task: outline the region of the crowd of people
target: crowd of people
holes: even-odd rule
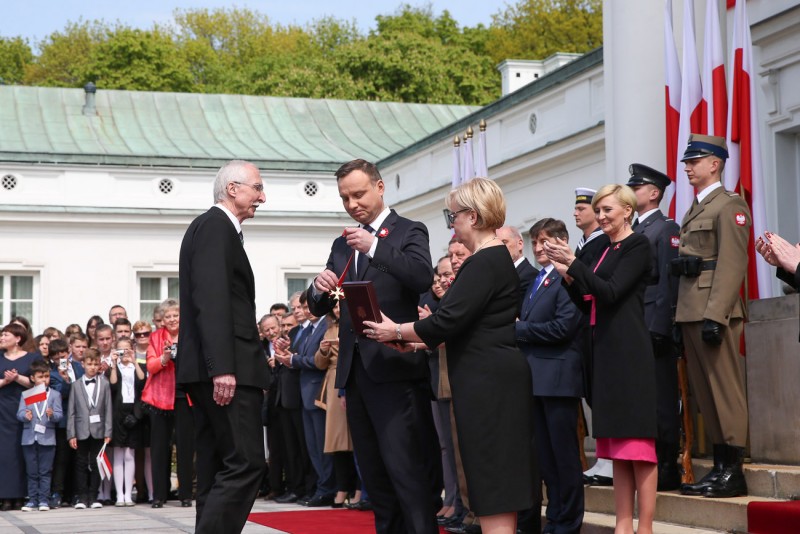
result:
[[[638,533],[652,532],[657,491],[672,490],[703,497],[732,497],[748,493],[742,467],[748,422],[738,346],[745,303],[740,296],[751,216],[745,203],[719,183],[727,154],[724,138],[693,135],[682,159],[698,197],[680,227],[657,209],[671,180],[658,170],[633,163],[627,183],[576,189],[574,217],[581,236],[573,250],[565,222],[541,217],[528,231],[538,269],[523,256],[523,235],[505,224],[505,196],[494,181],[476,177],[448,194],[445,213],[453,236],[446,255],[432,263],[426,227],[389,209],[383,201],[384,184],[375,166],[361,159],[347,163],[335,174],[345,209],[357,223],[333,242],[328,263],[309,288],[272,307],[257,323],[261,349],[256,360],[270,378],[257,388],[268,451],[260,495],[280,503],[374,511],[377,533],[435,533],[441,524],[452,533],[580,533],[584,511],[584,484],[613,484],[618,534],[631,534],[638,505]],[[123,306],[112,306],[107,320],[94,315],[83,329],[77,324],[34,337],[27,319],[15,316],[0,334],[0,459],[8,470],[0,491],[2,509],[43,510],[65,506],[100,508],[147,502],[157,509],[172,497],[188,508],[204,483],[193,467],[206,451],[195,443],[195,425],[207,425],[192,399],[214,400],[223,414],[237,384],[205,360],[214,385],[195,386],[184,336],[178,299],[167,299],[148,321],[130,322]],[[713,442],[714,466],[700,481],[683,483],[678,461],[681,428],[677,361],[684,353],[692,390]],[[800,248],[768,232],[756,240],[756,250],[778,270],[778,277],[797,288]],[[380,307],[380,320],[362,320],[342,293],[343,282],[371,281]],[[587,471],[582,450],[588,407],[598,462]],[[263,202],[263,186],[252,189],[244,210]],[[110,459],[112,476],[100,476],[103,451]],[[174,446],[178,491],[170,491]],[[544,531],[541,524],[542,482],[547,493]],[[229,235],[236,251],[244,236]],[[234,324],[234,337],[250,338]],[[241,407],[257,407],[244,398]]]

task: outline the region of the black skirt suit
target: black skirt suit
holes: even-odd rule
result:
[[[519,303],[519,279],[508,251],[503,245],[482,249],[466,260],[450,288],[441,300],[438,310],[427,318],[415,323],[415,331],[430,348],[445,342],[447,349],[447,359],[456,427],[471,508],[479,516],[513,512],[530,508],[533,502],[534,470],[531,377],[526,359],[516,346],[515,324]]]

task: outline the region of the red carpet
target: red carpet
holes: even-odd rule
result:
[[[749,534],[783,534],[800,533],[800,501],[776,502],[761,502],[753,501],[748,504],[747,508],[748,530]]]
[[[249,521],[291,534],[318,534],[322,532],[326,534],[374,534],[375,530],[373,513],[362,512],[347,510],[328,510],[292,511],[290,512],[271,512],[251,513],[248,518]],[[441,533],[445,531],[440,528]]]

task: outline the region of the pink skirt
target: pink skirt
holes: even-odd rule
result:
[[[657,463],[657,459],[655,447],[655,440],[651,438],[596,438],[596,454],[598,458],[602,458],[614,460],[645,461],[643,462]]]

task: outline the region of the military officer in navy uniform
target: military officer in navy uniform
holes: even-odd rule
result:
[[[678,278],[670,273],[670,263],[678,254],[680,228],[676,222],[662,213],[658,207],[671,180],[668,176],[645,165],[635,163],[629,166],[630,177],[627,185],[634,190],[637,200],[637,218],[633,225],[634,232],[645,235],[649,241],[653,260],[651,276],[644,295],[645,321],[650,332],[656,364],[657,409],[658,432],[656,442],[656,449],[658,460],[658,491],[679,489],[681,481],[677,461],[680,445],[680,423],[678,377],[676,354],[671,336],[678,290]]]
[[[724,189],[721,182],[723,168],[728,155],[725,139],[721,137],[692,134],[682,159],[690,183],[696,190],[696,199],[682,221],[678,258],[674,261],[675,271],[680,274],[676,320],[681,326],[690,383],[714,449],[714,468],[696,484],[684,484],[681,489],[684,494],[711,497],[732,497],[748,494],[742,466],[748,431],[748,410],[740,350],[740,340],[747,309],[740,292],[747,270],[747,249],[752,219],[746,202],[737,194]]]

